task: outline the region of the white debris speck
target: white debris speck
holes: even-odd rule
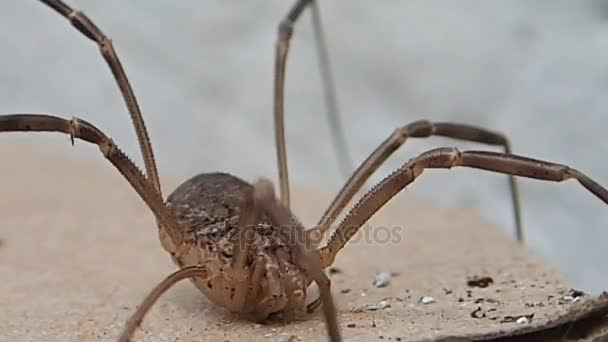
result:
[[[371,311],[381,310],[383,309],[390,308],[391,306],[391,305],[388,301],[384,300],[383,300],[375,304],[371,304],[365,305],[365,309]]]
[[[382,272],[376,275],[374,280],[373,285],[379,288],[385,287],[386,286],[390,283],[391,279],[391,273],[387,272]]]
[[[582,297],[576,297],[569,295],[567,295],[562,297],[562,300],[568,302],[573,302],[573,303],[578,301]]]
[[[434,303],[437,301],[432,297],[428,296],[424,296],[420,298],[420,303],[425,304],[425,305]]]
[[[387,308],[391,306],[389,302],[385,300],[383,300],[378,303],[378,307],[379,309],[383,309]]]
[[[524,325],[529,323],[529,321],[528,317],[524,316],[520,317],[516,320],[516,322],[517,324]]]
[[[350,310],[353,311],[351,312],[357,313],[365,311],[365,310],[370,311],[374,311],[386,309],[391,307],[391,305],[388,301],[384,300],[381,301],[375,304],[367,304],[363,306],[356,307]]]

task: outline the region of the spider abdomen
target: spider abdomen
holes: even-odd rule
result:
[[[274,312],[303,306],[306,295],[306,288],[310,282],[299,267],[295,266],[295,258],[289,246],[266,214],[262,213],[255,227],[255,240],[248,247],[246,270],[233,268],[233,254],[239,231],[239,217],[244,199],[253,192],[253,186],[241,179],[226,173],[204,173],[193,177],[180,185],[167,199],[167,206],[174,214],[184,235],[185,241],[190,247],[186,253],[173,259],[179,267],[184,267],[197,265],[204,266],[210,270],[210,277],[206,279],[193,279],[194,284],[214,303],[233,312],[253,313],[260,318]],[[253,269],[260,267],[263,275],[256,284],[252,280]],[[252,293],[256,293],[256,298],[252,298]]]

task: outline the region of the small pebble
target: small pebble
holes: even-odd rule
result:
[[[516,320],[516,322],[517,324],[524,325],[529,323],[529,321],[528,317],[524,316],[520,317]]]
[[[391,307],[390,303],[384,299],[377,304],[372,306],[368,306],[368,310],[380,310]]]
[[[569,290],[567,294],[560,298],[559,304],[572,303],[579,301],[584,295],[584,292],[572,289],[570,290]]]
[[[365,311],[365,310],[370,311],[374,311],[386,309],[391,307],[391,305],[388,301],[384,300],[383,300],[375,304],[367,304],[363,306],[356,307],[350,310],[353,311],[351,312],[357,313]]]
[[[385,287],[386,286],[390,283],[391,279],[391,273],[387,272],[382,272],[376,275],[374,280],[373,285],[379,288]]]
[[[434,303],[437,301],[432,297],[428,296],[424,296],[420,298],[420,303],[425,304],[425,305]]]

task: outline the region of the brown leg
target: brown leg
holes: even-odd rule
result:
[[[113,46],[111,39],[104,34],[96,25],[96,24],[83,13],[72,8],[60,0],[40,0],[71,22],[74,27],[84,35],[98,44],[101,54],[109,66],[122,94],[127,107],[131,116],[145,164],[146,174],[158,194],[162,197],[158,175],[153,152],[147,131],[134,93],[124,70]]]
[[[178,223],[171,213],[166,207],[162,199],[139,169],[119,148],[115,143],[96,127],[86,121],[76,118],[69,120],[50,115],[32,114],[15,114],[13,115],[0,115],[0,132],[22,132],[26,131],[43,132],[56,132],[68,134],[72,139],[77,138],[98,145],[102,153],[127,180],[152,211],[158,221],[167,233],[175,249],[169,252],[179,255],[183,239],[181,231],[177,229]]]
[[[321,250],[322,266],[324,268],[332,264],[336,255],[365,222],[370,218],[387,202],[404,188],[415,180],[425,169],[434,168],[449,168],[461,166],[486,170],[504,174],[557,182],[574,179],[603,201],[608,204],[608,191],[603,187],[584,174],[567,166],[510,154],[481,151],[467,151],[461,152],[455,148],[439,148],[428,151],[413,159],[391,174],[367,193],[361,199],[345,217],[331,237],[326,247]]]
[[[421,120],[409,124],[395,130],[357,169],[339,192],[321,218],[316,228],[309,232],[314,242],[318,245],[326,232],[355,195],[374,172],[400,147],[410,138],[424,138],[432,136],[442,136],[450,138],[487,144],[502,146],[506,153],[511,153],[510,143],[504,135],[478,127],[456,123],[440,122],[435,123],[425,120]],[[519,199],[515,177],[511,176],[509,178],[518,241],[523,241],[523,236]]]
[[[311,0],[299,0],[291,9],[286,18],[279,24],[275,55],[274,95],[274,111],[275,133],[275,139],[279,177],[280,199],[283,206],[290,209],[290,196],[285,137],[284,110],[284,92],[286,59],[293,30],[294,23]]]
[[[335,305],[331,293],[329,280],[323,272],[321,265],[319,251],[313,248],[302,225],[293,217],[288,209],[278,203],[275,197],[273,187],[271,182],[267,180],[261,180],[256,183],[258,191],[256,201],[262,205],[265,211],[279,228],[279,233],[283,235],[291,244],[291,248],[295,251],[297,265],[305,270],[309,278],[313,280],[319,287],[321,300],[328,331],[331,341],[340,341],[341,338]]]
[[[347,180],[351,175],[354,168],[354,164],[348,148],[345,135],[345,131],[341,123],[340,112],[336,92],[336,88],[331,69],[331,64],[328,49],[322,24],[320,9],[319,4],[317,0],[311,0],[313,28],[316,42],[322,79],[323,83],[328,124],[331,134],[339,168]]]
[[[307,305],[307,312],[312,313],[318,309],[318,308],[322,303],[322,298],[320,294],[318,298],[317,298]],[[326,286],[331,289],[331,280],[327,277],[325,273],[321,273],[325,279],[326,284],[323,286]]]
[[[135,331],[141,324],[144,317],[161,295],[181,280],[197,277],[204,278],[208,276],[208,272],[205,267],[197,266],[189,266],[176,271],[167,277],[152,290],[145,298],[141,304],[128,320],[117,342],[129,342]]]

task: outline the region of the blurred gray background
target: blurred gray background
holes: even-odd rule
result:
[[[515,152],[575,166],[603,184],[608,186],[608,140],[604,136],[608,121],[608,0],[408,1],[321,0],[321,5],[349,145],[356,161],[361,161],[396,127],[420,118],[471,123],[502,131],[512,138]],[[262,175],[276,178],[272,124],[272,76],[276,28],[292,1],[172,1],[70,0],[71,5],[85,11],[112,38],[133,85],[145,115],[162,177],[185,178],[202,171],[227,170],[249,180]],[[49,112],[69,117],[76,115],[95,123],[140,161],[135,136],[116,85],[96,46],[77,32],[62,18],[35,0],[5,0],[0,3],[0,112]],[[536,253],[564,271],[577,286],[596,291],[608,288],[608,266],[602,263],[607,233],[608,207],[573,182],[554,184],[522,180],[521,186],[528,243]],[[309,12],[297,25],[288,66],[286,110],[289,161],[292,180],[298,185],[338,190],[344,180],[336,163],[327,127]],[[506,178],[478,170],[429,171],[403,195],[431,198],[443,206],[463,206],[477,209],[485,218],[511,235],[513,225]],[[65,136],[4,135],[1,141],[50,146],[68,155],[102,164],[94,148],[81,143],[73,150]],[[409,142],[373,180],[377,181],[412,156],[426,149],[444,145],[475,149],[479,146],[437,138]]]

